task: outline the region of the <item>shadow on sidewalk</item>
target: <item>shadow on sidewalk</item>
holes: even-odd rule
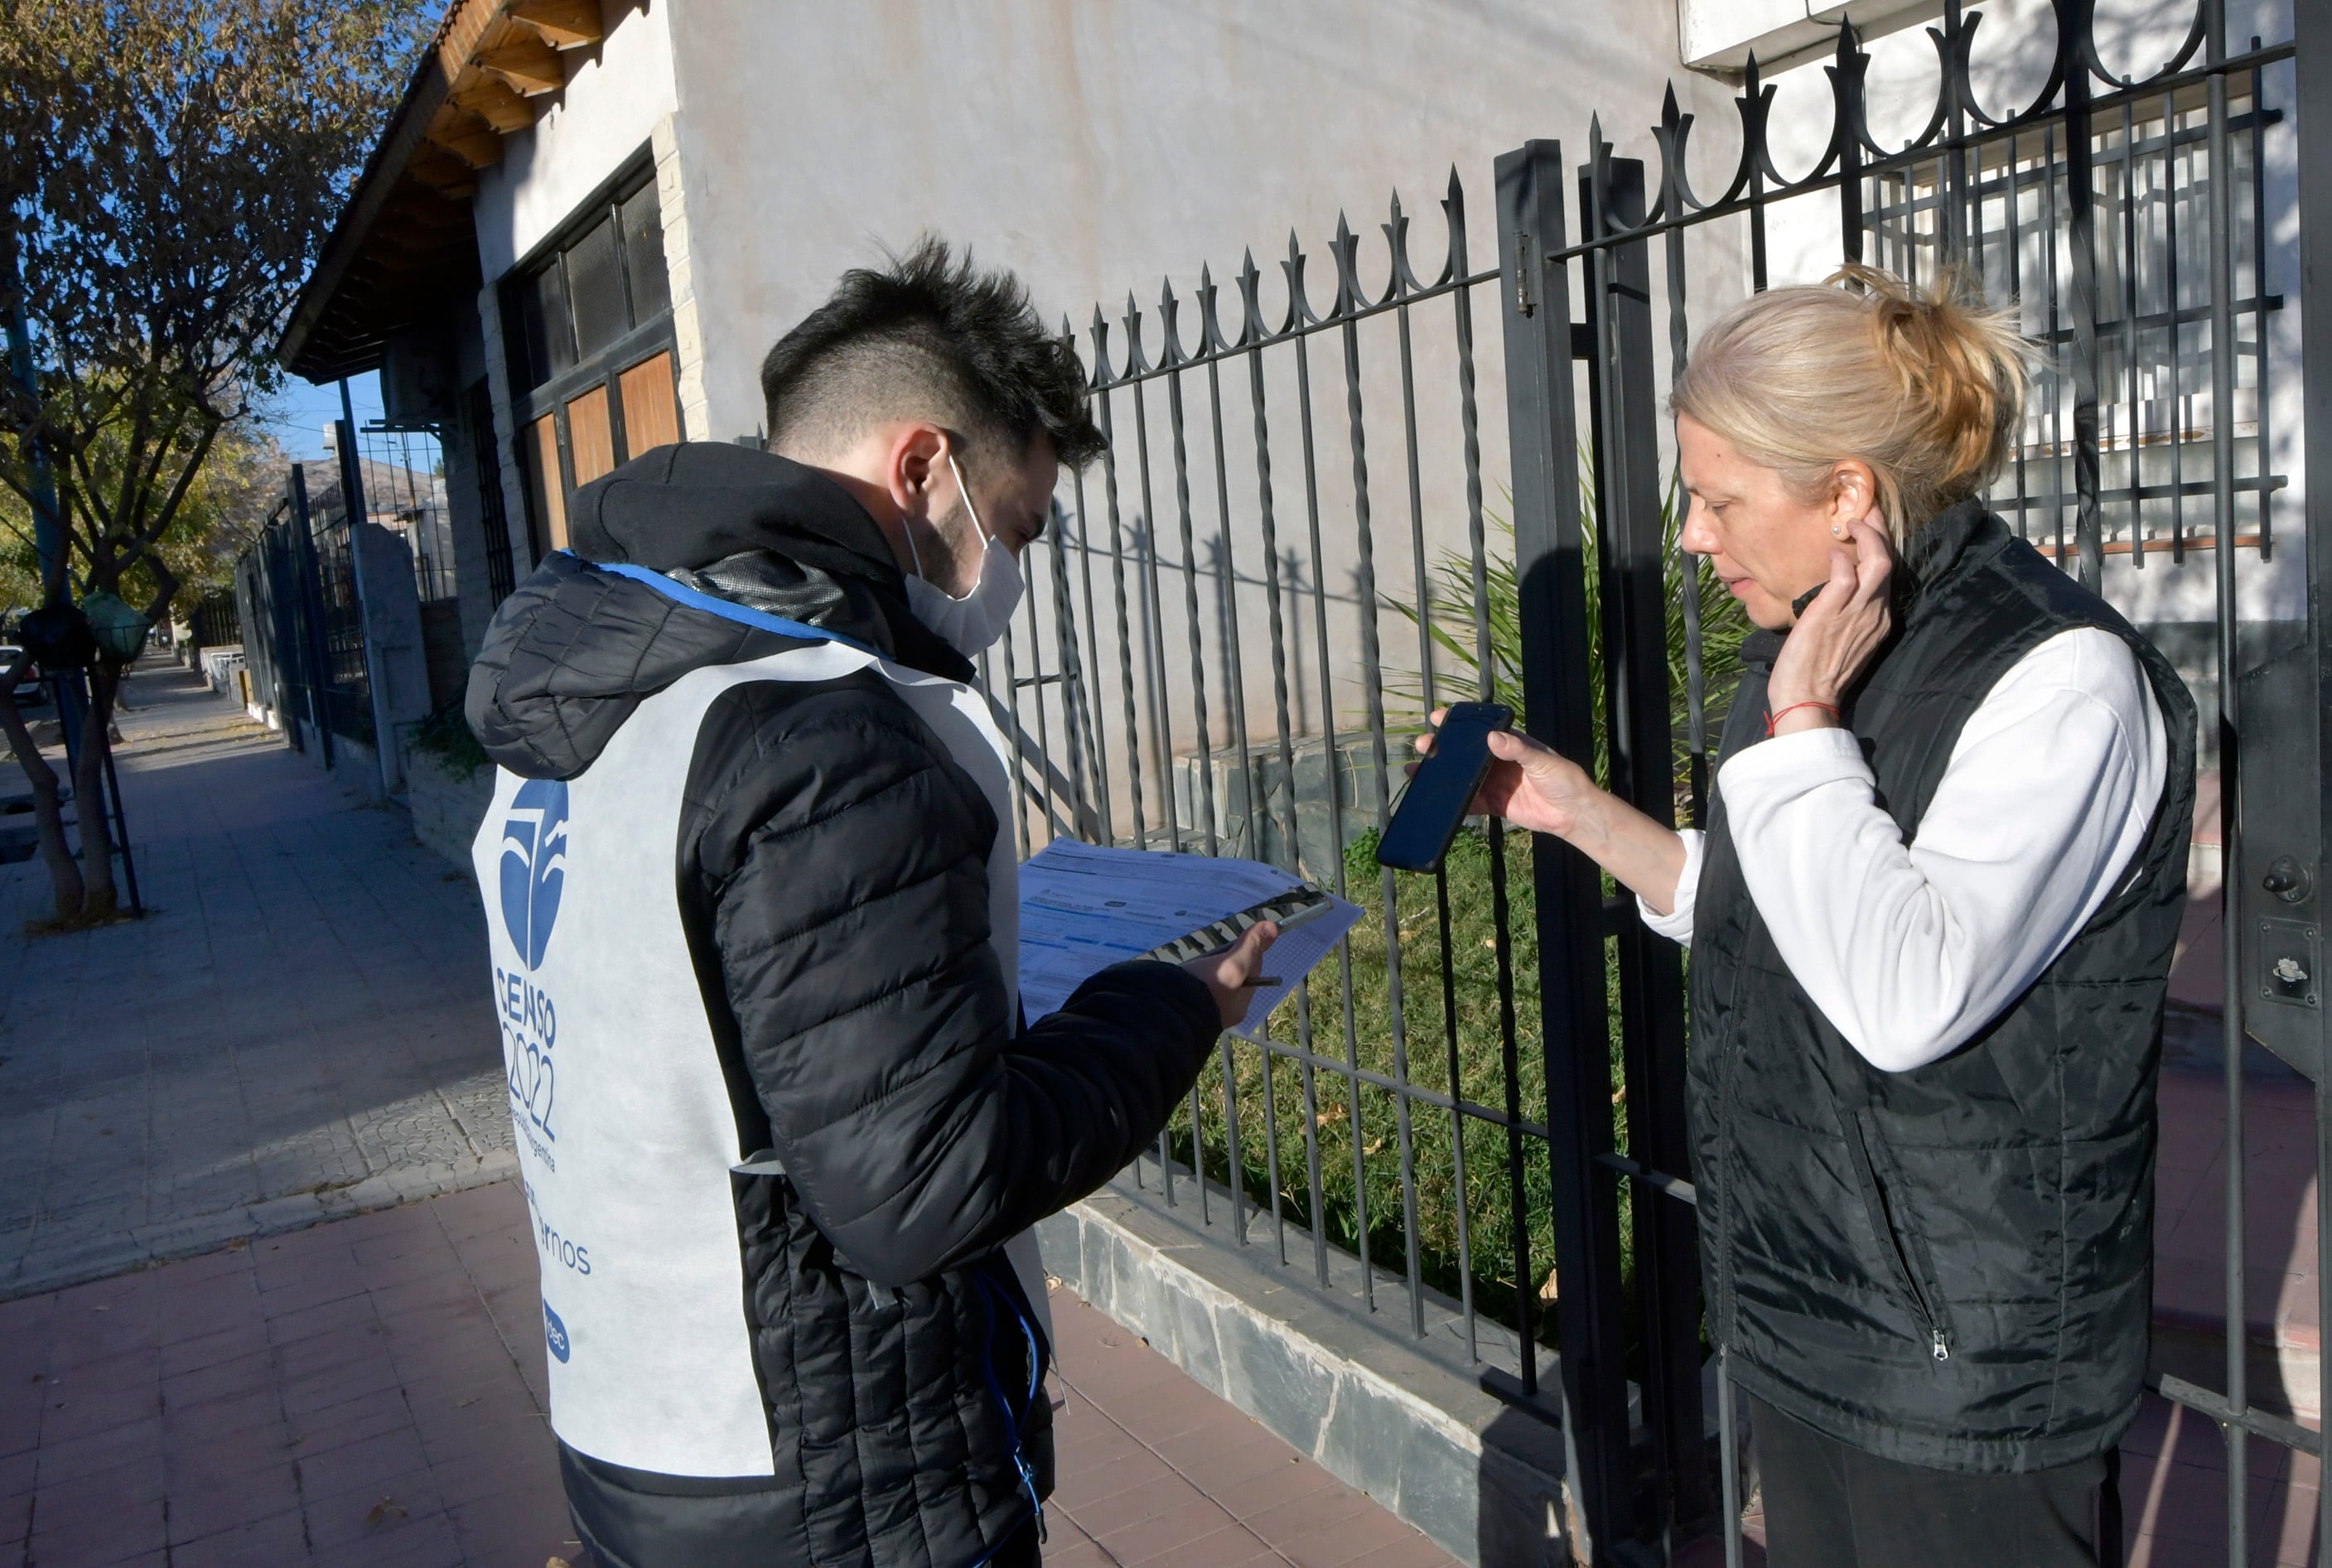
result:
[[[483,915],[470,879],[416,845],[402,808],[358,798],[188,673],[150,661],[135,674],[118,761],[147,920],[12,945],[0,968],[0,1296],[19,1295],[344,1214],[492,1181],[511,1171],[511,1132],[485,970]],[[0,867],[0,910],[17,922],[47,900],[45,872],[35,862]]]

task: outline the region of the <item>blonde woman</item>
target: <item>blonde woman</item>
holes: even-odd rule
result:
[[[1683,535],[1757,624],[1725,734],[1707,831],[1675,833],[1596,789],[1579,766],[1520,736],[1502,736],[1479,808],[1568,840],[1634,891],[1649,925],[1692,947],[1691,1097],[1708,1324],[1752,1402],[1771,1560],[1781,1566],[2091,1563],[2110,1456],[2138,1408],[2149,1319],[2155,1074],[2193,807],[2194,706],[2171,666],[2113,610],[2021,541],[1979,501],[2019,430],[2028,346],[1956,283],[1927,295],[1883,272],[1852,266],[1822,286],[1776,290],[1744,302],[1707,331],[1671,398],[1689,515]]]

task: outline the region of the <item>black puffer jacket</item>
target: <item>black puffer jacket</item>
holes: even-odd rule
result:
[[[1030,1387],[1026,1296],[999,1248],[1035,1221],[1095,1190],[1156,1135],[1213,1045],[1218,1019],[1207,989],[1175,966],[1134,962],[1103,972],[1034,1028],[1017,1030],[990,936],[987,861],[999,825],[983,793],[885,679],[872,671],[830,682],[748,682],[717,698],[701,727],[679,822],[642,827],[671,833],[684,926],[736,1114],[739,1158],[774,1150],[784,1176],[737,1181],[738,1235],[776,1477],[710,1480],[641,1474],[561,1450],[577,1524],[610,1568],[801,1564],[961,1568],[1019,1527],[1051,1481],[1050,1408]],[[931,674],[965,680],[970,667],[908,614],[901,578],[874,524],[846,492],[812,469],[734,446],[703,444],[659,448],[581,491],[573,504],[574,553],[553,556],[502,605],[470,681],[468,720],[497,763],[526,777],[573,778],[586,771],[639,703],[697,667],[756,659],[800,644],[683,604],[591,562],[632,562],[752,608],[825,628]],[[1015,1468],[1014,1425],[1032,1474]]]

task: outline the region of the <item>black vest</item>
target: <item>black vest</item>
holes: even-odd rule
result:
[[[1862,1450],[1916,1464],[1962,1471],[2024,1471],[2072,1463],[2113,1447],[2136,1411],[2148,1350],[2156,1081],[2164,999],[2183,906],[2193,796],[2194,705],[2174,671],[2121,617],[1970,502],[1947,510],[1915,537],[1897,574],[1897,632],[1844,706],[1887,809],[1911,842],[1967,718],[2012,664],[2050,636],[2082,626],[2123,637],[2148,676],[2165,723],[2170,763],[2151,835],[2109,900],[2033,986],[1970,1041],[1933,1064],[1898,1075],[1873,1069],[1816,1008],[1785,967],[1744,882],[1718,790],[1698,880],[1691,965],[1693,1125],[1710,1329],[1744,1386],[1787,1413]],[[1764,738],[1765,682],[1780,637],[1753,636],[1722,748],[1726,760]]]

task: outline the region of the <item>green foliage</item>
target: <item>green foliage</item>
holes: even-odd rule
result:
[[[1429,568],[1423,607],[1387,596],[1387,606],[1415,624],[1422,614],[1434,645],[1448,660],[1435,659],[1435,703],[1470,697],[1481,689],[1480,646],[1486,630],[1497,699],[1516,710],[1518,725],[1524,718],[1519,591],[1513,523],[1506,516],[1486,512],[1489,531],[1479,621],[1471,552],[1447,553]],[[1726,709],[1741,675],[1740,646],[1751,627],[1740,602],[1716,584],[1697,558],[1687,555],[1677,545],[1686,511],[1680,491],[1672,482],[1662,507],[1664,603],[1668,604],[1667,650],[1676,775],[1684,779],[1689,746],[1686,632],[1680,608],[1688,585],[1697,588],[1701,617],[1704,710],[1713,729]],[[1595,777],[1608,783],[1601,574],[1592,471],[1582,464],[1582,567],[1586,583],[1589,670],[1597,751]],[[1419,671],[1395,669],[1385,674],[1386,695],[1404,710],[1402,730],[1410,733],[1424,728],[1425,684]]]
[[[461,703],[455,702],[430,715],[411,731],[412,748],[435,755],[443,770],[456,779],[467,782],[479,769],[491,766],[491,760],[466,722]]]
[[[19,527],[17,514],[22,508],[10,506],[20,499],[0,490],[0,620],[12,621],[16,613],[39,606],[42,597],[42,582],[28,516]]]
[[[273,435],[240,421],[224,427],[198,471],[176,516],[158,538],[147,558],[130,563],[122,572],[122,596],[137,605],[151,601],[161,589],[151,565],[158,560],[178,580],[182,607],[211,593],[232,589],[235,562],[259,539],[275,505],[284,494],[290,462]]]
[[[35,454],[53,484],[77,591],[123,591],[158,620],[183,582],[171,533],[222,434],[249,421],[254,398],[282,380],[272,352],[291,308],[432,24],[437,6],[421,0],[0,0],[0,313],[21,308],[29,326],[36,387],[0,386],[0,484],[22,502],[36,492]]]
[[[289,463],[272,435],[239,421],[222,427],[190,477],[184,497],[148,550],[128,559],[119,571],[117,593],[140,607],[161,601],[161,585],[154,568],[160,565],[176,585],[176,599],[182,606],[231,586],[234,561],[259,535],[283,488]],[[0,487],[0,609],[37,606],[42,597],[31,508],[20,493]],[[121,446],[118,432],[102,432],[87,453],[88,471],[116,485],[122,476]],[[74,551],[74,588],[91,592],[86,559]]]
[[[0,489],[15,502],[0,589],[26,598],[21,558],[33,498],[53,490],[72,591],[124,594],[158,622],[183,587],[214,567],[217,532],[196,492],[205,483],[234,488],[211,464],[223,438],[249,426],[253,399],[281,382],[273,351],[301,286],[338,219],[388,107],[397,100],[437,9],[431,0],[0,0],[0,319],[25,323],[31,384],[0,377]],[[61,924],[110,920],[117,894],[102,813],[82,818],[81,876],[60,854],[49,859]],[[93,684],[89,732],[104,735],[116,684],[109,674]],[[83,800],[97,798],[89,745],[74,788]]]
[[[1477,1308],[1511,1324],[1519,1288],[1544,1302],[1553,1296],[1553,1178],[1544,1143],[1525,1136],[1514,1150],[1503,1127],[1412,1101],[1405,1127],[1397,1095],[1330,1066],[1312,1069],[1228,1036],[1228,1065],[1209,1070],[1198,1090],[1209,1177],[1228,1181],[1228,1113],[1238,1110],[1239,1176],[1247,1197],[1267,1206],[1276,1188],[1287,1218],[1355,1252],[1364,1232],[1371,1262],[1401,1273],[1412,1229],[1400,1153],[1405,1141],[1415,1171],[1413,1231],[1423,1280],[1452,1298],[1469,1284]],[[1537,927],[1527,836],[1460,832],[1446,861],[1446,936],[1442,884],[1430,875],[1383,872],[1376,864],[1373,830],[1345,854],[1346,894],[1366,913],[1343,946],[1270,1020],[1271,1038],[1286,1045],[1308,1036],[1312,1053],[1497,1111],[1507,1109],[1506,1033],[1501,1003],[1497,865],[1503,856],[1505,950],[1514,1021],[1515,1108],[1521,1119],[1544,1124],[1548,1115],[1537,964]],[[1522,712],[1520,602],[1511,521],[1495,515],[1478,603],[1470,552],[1448,554],[1429,568],[1423,606],[1387,601],[1413,623],[1422,617],[1437,650],[1435,702],[1477,693],[1485,632],[1499,698]],[[1678,791],[1682,793],[1688,732],[1682,599],[1700,563],[1677,548],[1684,511],[1674,487],[1663,510],[1668,670]],[[1699,579],[1706,711],[1713,727],[1733,698],[1749,625],[1738,601]],[[1600,777],[1605,746],[1601,569],[1592,512],[1583,519],[1591,680]],[[1607,942],[1605,983],[1613,1105],[1624,1101],[1616,942]],[[1385,684],[1410,732],[1424,727],[1425,682],[1414,670],[1389,672]],[[1631,1189],[1620,1183],[1623,1276],[1632,1272]],[[1179,1159],[1194,1153],[1187,1106],[1171,1133]],[[1528,1240],[1528,1276],[1515,1267],[1517,1218]],[[1321,1200],[1316,1216],[1311,1198],[1311,1150],[1317,1146]],[[1519,1162],[1521,1213],[1514,1204],[1513,1162]],[[1552,1334],[1551,1314],[1535,1318],[1542,1340]],[[1614,1134],[1625,1150],[1625,1116]]]
[[[1454,1076],[1461,1099],[1501,1112],[1507,1107],[1494,859],[1503,853],[1507,941],[1515,1022],[1516,1105],[1521,1119],[1544,1125],[1549,1114],[1541,1041],[1536,922],[1527,835],[1512,834],[1503,846],[1472,829],[1458,834],[1447,860],[1448,967],[1444,968],[1440,894],[1434,876],[1381,870],[1372,829],[1345,855],[1347,895],[1366,912],[1348,938],[1352,1028],[1347,1033],[1343,959],[1331,958],[1269,1020],[1272,1039],[1293,1046],[1308,1031],[1312,1052],[1391,1077],[1447,1096]],[[1462,1140],[1448,1111],[1413,1101],[1405,1133],[1397,1095],[1362,1081],[1355,1102],[1351,1078],[1331,1067],[1313,1070],[1308,1101],[1301,1065],[1228,1036],[1238,1115],[1243,1190],[1266,1208],[1276,1183],[1290,1222],[1312,1227],[1307,1127],[1319,1148],[1324,1234],[1333,1246],[1356,1253],[1364,1206],[1371,1260],[1399,1274],[1405,1266],[1408,1227],[1399,1152],[1406,1136],[1414,1163],[1420,1275],[1428,1286],[1455,1299],[1464,1290],[1459,1216],[1477,1308],[1511,1324],[1517,1291],[1509,1141],[1505,1129],[1474,1116],[1463,1117]],[[1551,1170],[1543,1141],[1524,1136],[1518,1147],[1533,1294],[1546,1298],[1554,1265]],[[1199,1084],[1212,1179],[1227,1182],[1227,1096],[1219,1061]],[[1621,1081],[1616,968],[1607,976],[1614,1091]],[[1179,1159],[1190,1160],[1187,1105],[1171,1132]],[[1397,950],[1401,1026],[1397,1047],[1391,985]],[[1458,1159],[1463,1152],[1466,1202],[1458,1203]],[[1278,1166],[1275,1184],[1266,1121],[1275,1130]],[[1388,942],[1388,885],[1397,946]]]

